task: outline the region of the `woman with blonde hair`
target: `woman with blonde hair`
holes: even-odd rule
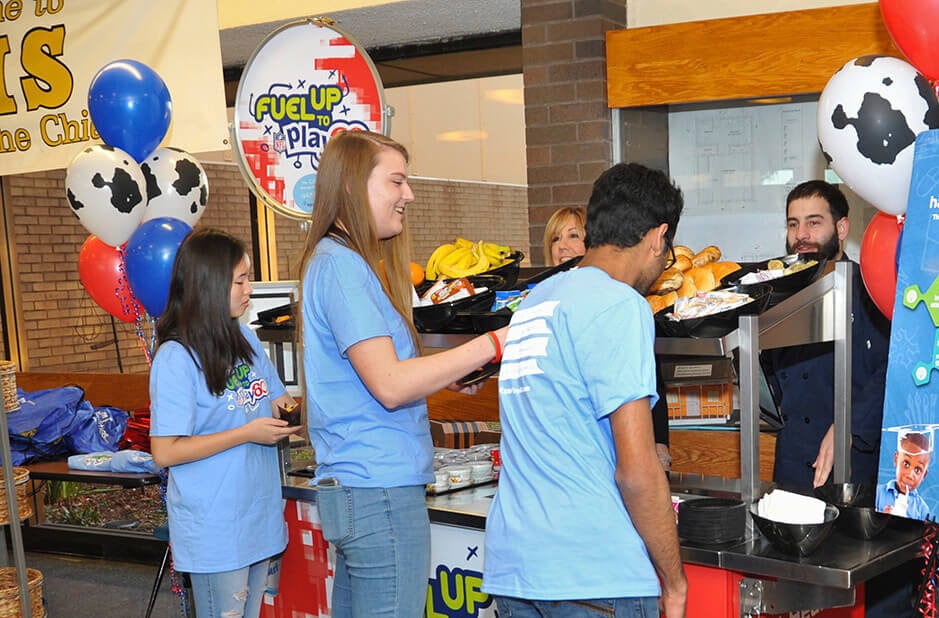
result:
[[[586,252],[585,239],[586,209],[582,207],[563,207],[554,212],[546,224],[543,245],[545,265],[550,266],[556,266],[561,263],[582,255]]]
[[[324,537],[337,549],[331,615],[340,618],[416,617],[423,615],[430,564],[430,541],[424,486],[434,481],[432,462],[433,453],[425,397],[443,388],[474,393],[478,387],[460,388],[454,382],[488,362],[500,360],[506,328],[479,336],[460,346],[424,358],[420,354],[420,341],[414,325],[405,214],[414,197],[407,176],[408,155],[404,147],[382,134],[350,131],[331,137],[320,159],[310,228],[302,264],[302,333],[309,432],[318,462],[314,482]]]

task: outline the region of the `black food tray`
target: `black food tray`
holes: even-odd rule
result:
[[[487,291],[449,302],[444,302],[434,305],[422,306],[413,308],[413,315],[415,326],[419,332],[454,333],[475,333],[473,322],[466,315],[488,313],[495,299],[495,291],[503,289],[504,281],[501,275],[484,274],[467,277],[474,287],[487,287]],[[430,286],[423,286],[418,294],[423,295]]]
[[[556,266],[550,267],[527,278],[523,283],[525,286],[539,283],[558,273],[569,270],[577,266],[581,261],[583,256],[578,256]]]
[[[813,259],[817,260],[817,264],[786,276],[751,284],[739,284],[740,279],[759,270],[767,270],[767,266],[770,260],[760,262],[742,263],[740,269],[723,278],[720,283],[720,288],[731,287],[737,287],[742,291],[748,293],[750,288],[767,285],[771,287],[771,291],[766,308],[770,308],[811,284],[825,272],[826,260],[814,254],[802,254],[796,259],[792,256],[782,256],[774,259],[783,261],[789,266],[796,262],[809,261]]]
[[[672,320],[666,316],[673,310],[674,306],[669,307],[658,312],[655,316],[656,335],[661,337],[696,338],[717,338],[722,337],[737,329],[740,316],[749,315],[757,315],[766,309],[772,290],[771,286],[764,284],[754,284],[746,290],[730,288],[724,291],[744,292],[753,298],[750,302],[732,309],[703,317],[686,319],[677,321]]]
[[[294,317],[296,313],[297,303],[289,303],[274,308],[258,312],[256,320],[252,321],[252,325],[259,325],[266,328],[294,328]],[[277,322],[274,320],[284,316],[290,316],[288,320]]]

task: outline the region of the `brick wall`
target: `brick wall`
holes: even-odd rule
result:
[[[88,233],[72,214],[64,195],[64,169],[3,178],[6,214],[14,236],[10,240],[26,350],[24,370],[66,372],[118,372],[118,356],[125,373],[147,372],[147,363],[134,325],[115,320],[116,344],[109,315],[95,304],[79,282],[77,259]],[[433,248],[459,234],[474,240],[485,239],[513,245],[527,253],[528,222],[525,187],[415,178],[412,185],[417,198],[408,212],[416,262],[425,262]],[[204,163],[210,186],[209,203],[199,225],[221,228],[252,245],[251,211],[249,193],[236,165],[221,163]],[[297,278],[296,270],[306,235],[299,221],[277,215],[275,222],[279,278]]]
[[[611,121],[606,99],[606,72],[604,32],[626,26],[626,3],[622,0],[521,0],[521,20],[528,176],[528,192],[532,262],[541,265],[544,227],[551,214],[560,207],[586,205],[594,179],[610,165],[612,157]]]
[[[97,306],[81,285],[78,274],[78,255],[88,233],[73,215],[64,196],[64,169],[4,177],[7,197],[5,209],[13,235],[11,242],[22,321],[21,328],[25,338],[26,369],[37,371],[74,372],[117,372],[120,364],[126,373],[146,372],[147,366],[136,325],[116,320],[113,331],[110,315]],[[251,244],[251,227],[245,186],[235,166],[206,164],[210,189],[209,204],[199,225],[209,225],[221,228]],[[150,330],[145,323],[140,325],[143,339],[148,341]]]

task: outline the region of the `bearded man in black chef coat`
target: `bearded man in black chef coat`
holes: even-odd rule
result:
[[[771,387],[778,402],[784,424],[777,436],[773,480],[782,487],[806,493],[830,480],[834,459],[834,343],[826,342],[768,350],[762,356]],[[851,481],[874,486],[877,479],[890,325],[868,296],[858,266],[855,262],[853,270],[851,313],[852,337],[851,364]],[[842,247],[849,231],[848,204],[843,193],[835,186],[819,179],[798,184],[788,195],[786,208],[787,254],[817,254],[819,259],[851,261]],[[910,585],[905,581],[910,576],[900,568],[868,581],[866,616],[899,618],[913,615]]]

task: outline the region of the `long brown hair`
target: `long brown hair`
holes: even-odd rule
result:
[[[251,363],[255,352],[242,332],[237,318],[232,318],[230,301],[233,271],[248,253],[242,241],[221,230],[203,228],[192,232],[183,240],[176,255],[171,277],[166,308],[158,320],[156,331],[158,345],[168,340],[176,340],[187,350],[202,370],[209,391],[217,396],[223,393],[232,371],[239,362]]]
[[[318,242],[327,236],[337,237],[362,257],[378,278],[385,293],[408,327],[415,345],[420,349],[420,339],[413,323],[412,312],[413,289],[410,274],[410,248],[406,224],[401,233],[391,238],[382,240],[378,237],[368,197],[367,182],[378,161],[378,154],[385,149],[397,150],[408,162],[408,152],[401,144],[382,134],[365,131],[347,131],[332,137],[321,155],[317,174],[311,220],[301,265],[301,281]]]

